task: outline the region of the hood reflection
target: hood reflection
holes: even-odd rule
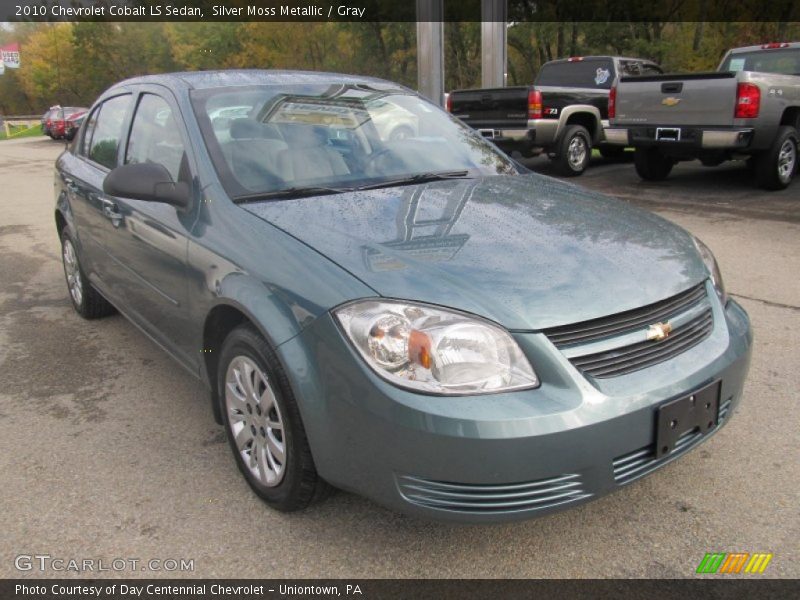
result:
[[[477,183],[469,181],[469,184],[446,188],[416,187],[406,189],[402,195],[396,219],[396,237],[376,245],[363,245],[362,249],[365,268],[373,272],[399,270],[408,268],[408,261],[400,258],[398,254],[423,262],[440,262],[452,260],[471,236],[465,233],[452,234],[452,230],[470,199]]]

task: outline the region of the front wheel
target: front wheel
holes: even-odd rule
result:
[[[554,162],[559,173],[568,177],[581,175],[589,164],[592,150],[591,136],[586,128],[580,125],[571,125],[566,127],[564,132],[559,142]]]
[[[798,149],[799,143],[798,132],[794,127],[784,126],[779,128],[778,133],[770,149],[759,155],[755,161],[756,180],[760,187],[767,190],[778,190],[785,189],[791,182],[798,168]]]
[[[649,181],[660,181],[666,179],[673,167],[675,163],[673,159],[665,155],[657,148],[636,148],[634,158],[634,162],[637,173],[642,179]]]
[[[300,510],[328,495],[332,489],[317,474],[297,404],[285,374],[271,347],[257,331],[247,324],[232,330],[223,344],[218,373],[220,407],[229,442],[239,469],[254,492],[271,507],[284,512]]]

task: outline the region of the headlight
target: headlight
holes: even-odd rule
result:
[[[727,298],[721,273],[716,260],[711,250],[701,241],[695,237],[694,242],[711,277],[712,283],[723,304],[727,302]]]
[[[509,333],[495,324],[462,313],[414,303],[388,300],[362,300],[336,309],[334,313],[347,336],[361,356],[378,375],[398,386],[428,393],[450,395],[492,393],[536,387],[539,381],[529,362]]]

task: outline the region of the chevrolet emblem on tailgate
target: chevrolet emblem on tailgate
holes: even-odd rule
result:
[[[668,323],[658,323],[650,325],[647,332],[647,340],[660,341],[667,338],[672,331],[672,324]]]
[[[679,98],[672,97],[668,97],[663,99],[661,103],[666,106],[671,107],[677,105],[682,100]]]

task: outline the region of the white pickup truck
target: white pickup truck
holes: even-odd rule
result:
[[[705,166],[716,166],[727,160],[748,160],[760,187],[771,190],[787,188],[798,169],[798,149],[800,142],[800,42],[774,43],[733,49],[727,52],[716,72],[679,75],[660,75],[620,78],[608,97],[610,127],[605,130],[606,142],[635,147],[635,165],[638,173],[644,180],[663,180],[677,161],[699,159]]]

